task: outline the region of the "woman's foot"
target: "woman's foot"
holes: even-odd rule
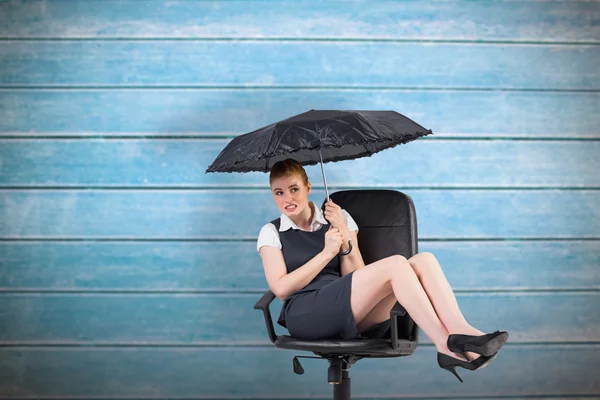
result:
[[[436,346],[438,352],[439,352],[462,361],[470,361],[466,359],[466,358],[459,354],[451,351],[448,348],[446,344],[440,344],[442,345]],[[479,356],[478,353],[477,356]]]
[[[479,370],[484,368],[492,362],[496,357],[498,353],[495,353],[489,356],[483,356],[474,361],[468,362],[461,361],[453,357],[446,355],[442,353],[438,352],[437,357],[438,365],[442,368],[447,370],[454,374],[461,382],[463,382],[456,370],[457,367],[465,368],[465,369],[473,371]]]
[[[467,335],[480,336],[485,335],[485,332],[483,332],[473,327],[470,327],[466,329],[453,332],[450,332],[450,334],[462,334]],[[471,352],[466,352],[467,356],[469,357],[471,361],[473,361],[480,357],[481,357],[481,355],[477,353]],[[447,355],[455,354],[457,353],[449,352],[452,353]],[[460,359],[464,359],[461,354]]]
[[[507,340],[508,336],[508,332],[502,331],[497,331],[487,334],[473,328],[468,330],[473,333],[452,333],[448,335],[447,344],[448,348],[452,351],[458,352],[462,355],[470,358],[470,361],[474,361],[483,356],[488,358],[494,355],[503,345]]]

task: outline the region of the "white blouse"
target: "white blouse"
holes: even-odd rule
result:
[[[260,255],[260,248],[265,245],[269,245],[281,249],[282,247],[277,229],[273,224],[269,222],[262,227],[258,236],[257,245],[257,250]],[[316,231],[323,225],[328,223],[321,209],[317,207],[311,200],[309,204],[315,211],[313,219],[311,223],[311,231]],[[290,228],[296,229],[300,229],[288,216],[283,213],[279,216],[281,217],[279,231],[285,231]],[[346,223],[350,231],[356,231],[358,234],[358,226],[348,212],[343,209],[342,210]]]

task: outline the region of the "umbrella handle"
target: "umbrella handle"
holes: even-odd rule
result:
[[[352,241],[350,238],[348,242],[349,246],[349,249],[345,252],[339,252],[338,255],[345,255],[349,254],[352,250],[353,246],[352,245]],[[329,196],[327,193],[327,199],[329,202]],[[325,208],[324,204],[322,208],[324,211],[324,206]],[[325,185],[326,189],[327,191],[327,187]],[[322,164],[321,165],[322,167]]]
[[[340,252],[337,254],[341,255],[345,255],[349,254],[352,250],[353,246],[352,247],[352,242],[351,238],[348,242],[349,246],[349,249],[345,252]]]

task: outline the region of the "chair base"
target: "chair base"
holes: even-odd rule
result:
[[[293,369],[296,374],[302,375],[304,370],[298,358],[306,358],[325,359],[329,361],[330,365],[328,369],[328,383],[333,384],[333,400],[351,400],[351,383],[349,370],[353,364],[364,358],[381,358],[407,356],[413,353],[417,345],[416,341],[398,340],[398,349],[393,349],[390,339],[371,339],[349,340],[344,341],[330,340],[313,341],[308,343],[290,336],[280,335],[275,342],[276,347],[286,349],[307,350],[311,349],[316,356],[294,356],[293,361]]]

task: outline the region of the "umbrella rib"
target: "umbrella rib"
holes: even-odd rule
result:
[[[315,129],[314,130],[318,139],[319,139],[319,149],[321,148],[322,144],[321,138],[319,134],[317,124],[317,120],[314,120]]]
[[[363,121],[371,128],[373,132],[377,133],[378,131],[374,129],[374,128],[367,119],[364,118],[360,113],[356,113],[357,116]]]
[[[351,130],[361,134],[362,132],[350,123],[349,122],[338,119],[330,119],[333,121],[349,126]],[[370,125],[368,126],[372,129],[374,128]]]

